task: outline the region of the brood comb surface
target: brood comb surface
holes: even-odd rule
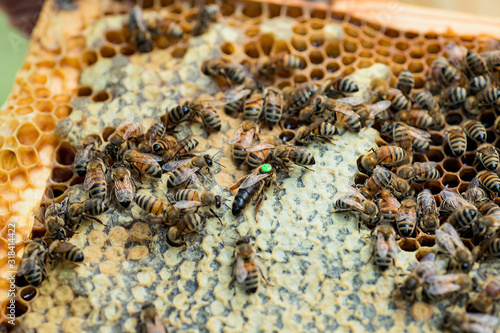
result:
[[[42,331],[74,331],[76,327],[93,331],[100,329],[112,331],[120,327],[133,332],[141,303],[154,302],[174,329],[232,330],[255,329],[254,315],[264,322],[259,329],[322,330],[329,329],[354,330],[401,329],[403,324],[415,329],[433,331],[438,321],[420,322],[398,309],[388,293],[392,288],[392,278],[383,277],[368,263],[372,243],[358,240],[356,223],[328,214],[336,190],[334,184],[351,183],[356,170],[355,159],[375,144],[375,131],[367,130],[359,136],[347,134],[340,138],[336,148],[311,146],[319,161],[315,175],[297,173],[284,182],[288,194],[269,193],[264,215],[270,220],[256,226],[251,218],[235,219],[224,210],[224,229],[211,220],[205,230],[210,236],[203,240],[193,239],[186,252],[167,248],[161,229],[138,222],[144,217],[136,207],[116,221],[111,218],[115,209],[104,216],[106,227],[86,223],[72,241],[84,249],[88,267],[56,267],[40,288],[22,287],[17,292],[18,321]],[[389,65],[392,74],[388,79],[394,81],[402,69],[414,72],[417,91],[423,87],[430,63],[445,51],[445,45],[451,41],[480,53],[487,49],[488,38],[448,34],[405,32],[355,18],[344,13],[255,2],[236,3],[224,2],[221,7],[222,20],[194,42],[173,43],[167,40],[158,42],[155,52],[141,56],[127,41],[122,26],[130,7],[119,2],[79,2],[81,16],[66,32],[52,40],[45,38],[43,28],[51,25],[49,17],[54,14],[62,23],[75,16],[68,12],[56,12],[48,1],[26,62],[17,79],[15,88],[2,114],[6,120],[0,132],[0,214],[6,223],[18,221],[18,243],[31,234],[32,220],[26,212],[39,203],[32,198],[40,198],[46,185],[52,188],[57,200],[61,200],[71,186],[82,183],[71,168],[77,143],[87,134],[104,132],[103,136],[128,116],[155,117],[183,97],[216,92],[217,86],[198,71],[203,60],[224,55],[249,66],[256,65],[262,57],[286,51],[300,57],[306,65],[302,69],[270,79],[280,88],[311,80],[321,81],[333,76],[350,74],[378,63]],[[256,298],[247,299],[240,288],[229,287],[234,238],[249,233],[261,237],[258,245],[266,258],[270,258],[270,276],[276,287],[264,287]],[[442,178],[428,185],[435,195],[444,187],[464,189],[473,176],[474,143],[463,158],[448,157],[442,133],[434,132],[432,149],[425,154],[414,154],[417,161],[437,161]],[[201,125],[191,130],[201,142],[200,147],[224,148],[220,162],[229,167],[215,176],[218,184],[211,189],[218,194],[233,181],[227,174],[244,175],[233,168],[226,140],[239,123],[225,116],[223,133],[203,139]],[[197,10],[186,3],[170,1],[151,2],[145,1],[145,14],[154,9],[177,19],[187,34],[193,28]],[[421,236],[401,243],[402,248],[411,251],[434,245],[433,237]],[[488,141],[500,146],[492,127],[496,115],[493,110],[484,113],[479,120],[488,125]],[[401,269],[416,261],[412,252],[403,252],[396,258]],[[451,126],[464,118],[459,110],[448,114],[447,121]],[[146,182],[142,187],[160,197],[162,190]],[[7,227],[2,224],[2,252],[7,250]],[[73,198],[84,198],[80,187],[74,186],[70,192]],[[297,246],[290,233],[310,240]],[[296,194],[304,188],[311,189],[307,200]],[[355,139],[359,141],[351,156],[345,153]],[[333,185],[312,190],[323,180]],[[498,265],[480,269],[498,273]],[[33,228],[33,235],[43,235],[43,228]],[[71,143],[62,142],[51,132],[56,128],[57,134]],[[324,204],[310,210],[320,197]],[[22,247],[19,243],[16,261],[20,260]],[[273,24],[280,26],[279,33],[272,33]],[[375,302],[385,305],[384,309],[374,308]],[[286,223],[287,219],[296,223],[295,228]],[[429,311],[440,311],[434,306],[428,306]],[[122,290],[132,290],[131,294],[124,295]]]

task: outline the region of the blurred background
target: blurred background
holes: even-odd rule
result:
[[[26,53],[28,42],[19,32],[9,26],[8,20],[2,12],[0,12],[0,106],[2,105],[10,92],[14,79],[16,73],[22,64]],[[399,0],[399,2],[415,5],[440,8],[477,14],[498,17],[500,23],[500,1],[496,0],[403,0]]]

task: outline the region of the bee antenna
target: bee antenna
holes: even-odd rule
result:
[[[225,202],[221,203],[227,207],[227,208],[231,209],[231,207],[229,207]]]
[[[213,162],[224,168],[227,168],[225,166],[220,163],[216,161]]]

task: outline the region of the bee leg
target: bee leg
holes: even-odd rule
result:
[[[270,182],[275,185],[278,189],[282,191],[286,191],[286,188],[282,188],[275,182],[277,181],[271,180]]]
[[[221,218],[214,212],[212,208],[209,209],[210,211],[214,216],[215,217],[219,220],[220,224],[223,225]]]
[[[265,193],[261,192],[258,197],[255,209],[254,218],[256,223],[258,223],[257,216],[258,210],[262,202],[263,196],[264,198],[264,194]]]
[[[308,170],[309,171],[315,172],[314,171],[314,170],[302,165],[300,166]]]
[[[99,219],[93,216],[87,215],[84,216],[84,217],[91,220],[95,221],[102,225],[104,225],[104,223]]]

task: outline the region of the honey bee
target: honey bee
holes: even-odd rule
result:
[[[500,179],[498,175],[494,172],[486,170],[482,170],[484,171],[479,172],[476,176],[481,184],[483,186],[487,189],[493,192],[498,193],[500,192]]]
[[[393,226],[387,223],[379,223],[373,231],[376,236],[376,241],[374,249],[374,254],[375,262],[379,269],[383,271],[390,267],[391,263],[394,264],[394,260],[398,251],[398,247],[395,238],[396,234]]]
[[[403,70],[398,76],[398,82],[397,80],[396,88],[400,90],[401,92],[407,96],[410,96],[413,90],[414,85],[415,83],[415,79],[412,73],[408,70]]]
[[[198,146],[199,142],[195,139],[189,137],[185,139],[178,142],[171,148],[162,153],[162,160],[165,162],[172,160],[172,159],[182,157],[187,155]]]
[[[488,239],[493,237],[496,230],[500,225],[499,221],[500,219],[500,207],[491,201],[484,201],[479,204],[478,209],[483,216],[479,219],[479,223],[489,226],[488,234],[484,237]]]
[[[459,126],[451,126],[445,130],[445,137],[450,149],[454,156],[463,156],[467,148],[467,141],[465,133],[463,129]]]
[[[440,268],[435,260],[436,256],[434,253],[430,252],[420,260],[420,262],[416,265],[412,271],[405,279],[402,285],[399,289],[400,293],[404,298],[414,300],[417,289],[423,285],[424,281],[437,274]]]
[[[163,137],[157,140],[155,140],[152,146],[152,150],[154,154],[162,154],[169,150],[174,148],[177,144],[177,140],[173,137],[168,135],[164,135]]]
[[[281,189],[277,184],[275,180],[277,176],[277,172],[282,171],[270,164],[262,164],[248,175],[239,180],[239,181],[229,189],[232,191],[239,188],[232,205],[232,214],[236,216],[240,215],[245,208],[253,201],[257,198],[254,217],[257,223],[257,213],[264,195],[264,189],[273,184],[281,190]]]
[[[382,100],[372,104],[363,106],[355,111],[360,117],[360,121],[364,127],[371,127],[375,121],[375,120],[380,119],[388,119],[388,115],[387,110],[391,106],[391,102],[386,100]]]
[[[335,212],[340,212],[347,211],[357,213],[359,213],[359,217],[362,222],[368,225],[372,225],[376,220],[379,210],[376,204],[372,201],[366,199],[358,190],[351,186],[345,185],[341,187],[342,191],[347,193],[335,201],[334,206]]]
[[[84,182],[84,188],[89,191],[92,198],[97,198],[103,200],[106,196],[107,189],[106,174],[106,167],[103,161],[100,158],[96,157],[90,161],[87,168],[87,171]]]
[[[67,198],[60,204],[54,202],[54,196],[51,188],[48,188],[44,198],[52,201],[52,203],[48,205],[46,209],[44,215],[41,211],[41,208],[37,208],[40,212],[35,212],[35,216],[39,218],[43,215],[43,222],[41,221],[45,226],[50,237],[44,237],[50,239],[66,240],[66,232],[67,230],[71,231],[66,225],[64,218],[64,216],[67,210]]]
[[[462,271],[467,272],[471,269],[474,263],[472,255],[470,251],[465,246],[456,230],[452,225],[448,223],[444,223],[440,228],[435,231],[436,238],[436,242],[443,250],[447,252]],[[435,286],[440,288],[440,282]]]
[[[173,127],[187,120],[189,115],[190,115],[192,110],[190,106],[190,101],[186,101],[181,105],[177,105],[169,110],[167,107],[165,116],[166,122],[167,124]]]
[[[220,76],[228,80],[233,82],[238,85],[243,84],[246,79],[246,74],[244,70],[243,66],[236,64],[231,63],[223,59],[217,59],[215,60],[210,60],[203,63],[201,68],[202,72],[206,75],[215,77]]]
[[[422,110],[415,110],[407,111],[403,110],[396,113],[395,117],[396,121],[400,121],[408,124],[409,125],[424,129],[431,128],[435,125],[433,118],[429,115],[428,111]]]
[[[210,106],[206,106],[208,107],[198,108],[194,108],[193,110],[202,120],[206,128],[211,130],[214,131],[219,132],[221,129],[222,125],[220,117],[214,107]]]
[[[386,189],[380,192],[378,202],[380,214],[380,223],[386,223],[391,224],[395,223],[396,215],[399,209],[400,205],[399,201],[396,199],[388,189]]]
[[[160,36],[168,36],[172,38],[179,39],[183,38],[184,34],[182,27],[177,23],[173,20],[166,19],[157,17],[155,21],[149,24],[148,25],[148,30],[150,31],[153,38],[156,38]]]
[[[242,108],[247,101],[247,100],[256,90],[260,90],[260,84],[256,83],[252,78],[247,77],[242,85],[233,88],[234,93],[236,97],[232,98],[232,100],[227,102],[224,106],[224,112],[228,115],[232,117],[236,117],[238,113]],[[245,92],[244,94],[241,92]]]
[[[104,151],[104,158],[105,158],[108,165],[112,165],[119,160],[119,158],[120,148],[112,143],[109,143],[105,146]]]
[[[473,91],[480,91],[490,85],[491,83],[489,76],[485,75],[480,75],[482,76],[478,76],[471,79],[469,83],[469,88]]]
[[[466,55],[465,59],[465,63],[469,72],[471,77],[476,77],[481,76],[487,73],[486,63],[480,55],[473,51],[469,50]]]
[[[257,124],[253,121],[245,120],[242,124],[234,133],[229,140],[228,143],[232,145],[232,153],[235,164],[239,166],[245,162],[247,155],[247,151],[246,149],[252,146],[254,140],[258,135],[259,128]]]
[[[446,58],[442,56],[439,57],[432,61],[431,66],[430,75],[432,79],[441,81],[443,73],[443,69],[449,66],[450,66],[450,64]]]
[[[416,211],[417,206],[416,202],[414,198],[407,198],[402,201],[400,206],[395,217],[395,220],[398,232],[404,237],[410,237],[414,232],[417,220]]]
[[[152,149],[156,141],[161,140],[163,137],[166,131],[166,125],[161,121],[157,121],[148,129],[145,135],[145,139],[144,142],[139,145],[139,151],[145,153],[149,153]]]
[[[109,136],[108,141],[115,146],[120,147],[124,142],[128,140],[132,137],[140,135],[141,129],[141,124],[137,122],[124,122],[117,127],[113,133]]]
[[[286,168],[294,164],[298,165],[305,168],[309,170],[307,167],[316,164],[314,156],[303,147],[299,146],[278,145],[272,152],[271,158],[278,163]]]
[[[270,130],[280,121],[283,109],[283,104],[282,95],[280,91],[276,88],[272,87],[267,87],[264,91],[264,117],[268,125]]]
[[[405,165],[398,167],[396,174],[401,177],[407,180],[418,182],[423,182],[427,180],[437,180],[440,176],[440,172],[436,169],[437,163],[435,162],[427,162],[419,163],[421,162],[416,162],[410,165]]]
[[[203,188],[203,186],[196,175],[204,176],[201,171],[205,169],[210,173],[210,168],[216,163],[210,155],[206,154],[202,156],[198,155],[193,158],[170,162],[163,165],[162,169],[168,172],[172,172],[167,179],[166,183],[168,188],[174,188],[179,186],[188,181],[195,183],[198,186]]]
[[[24,277],[27,283],[34,286],[38,286],[42,283],[44,275],[47,276],[47,273],[45,269],[46,256],[48,252],[47,244],[43,240],[35,239],[28,243],[25,248],[22,260],[17,270],[19,275]]]
[[[486,282],[479,292],[469,301],[467,305],[467,309],[476,312],[484,313],[489,314],[493,313],[495,307],[495,303],[500,299],[500,276],[495,276],[491,278]]]
[[[156,307],[151,303],[147,303],[142,306],[139,318],[139,322],[137,326],[137,333],[168,333],[162,321],[160,316],[157,312]]]
[[[432,94],[429,91],[425,90],[420,92],[415,95],[415,99],[420,107],[429,111],[434,110],[432,109],[438,108],[438,104],[436,100]]]
[[[430,149],[431,135],[426,131],[421,130],[417,128],[407,125],[405,126],[408,128],[409,133],[412,138],[412,147],[416,150],[422,152],[428,151]]]
[[[317,91],[317,87],[315,83],[311,82],[305,82],[295,86],[291,91],[286,98],[285,110],[292,112],[292,113],[303,108],[308,105],[313,97]]]
[[[446,312],[443,318],[442,327],[445,329],[451,329],[455,332],[463,332],[486,333],[494,332],[500,324],[500,320],[496,317],[492,315],[476,313],[462,312],[454,311],[456,312]]]
[[[496,171],[500,162],[500,158],[498,153],[498,149],[488,143],[484,143],[478,147],[476,152],[476,156],[481,162],[486,169],[492,171]]]
[[[114,191],[117,199],[121,206],[125,208],[129,207],[131,203],[135,196],[135,186],[134,182],[129,170],[122,164],[115,164],[112,168],[112,172],[114,183]]]
[[[52,257],[59,258],[72,262],[83,262],[84,258],[84,255],[81,249],[69,242],[63,242],[58,240],[54,240],[49,247],[49,251]]]
[[[203,6],[199,9],[198,17],[195,25],[192,31],[194,36],[201,35],[207,31],[211,23],[217,22],[217,17],[220,12],[219,6],[215,4]]]
[[[452,297],[458,294],[464,294],[472,290],[473,282],[469,275],[464,273],[453,273],[455,274],[435,275],[430,277],[426,279],[424,285],[423,290],[428,299],[433,300]],[[436,230],[439,231],[440,229]]]
[[[430,191],[427,189],[425,189],[417,195],[417,213],[420,222],[419,226],[422,231],[426,233],[434,233],[440,224],[439,218],[439,214],[436,202]]]
[[[76,173],[81,177],[85,176],[87,169],[88,164],[91,159],[94,155],[94,153],[99,147],[102,143],[101,138],[97,135],[89,135],[83,139],[81,146],[76,153],[74,162],[75,168]]]
[[[484,143],[486,140],[487,135],[485,127],[478,121],[474,120],[468,120],[463,124],[463,128],[464,128],[467,135],[468,136],[473,140],[478,141]]]
[[[455,83],[458,83],[461,77],[460,72],[457,68],[451,65],[449,65],[441,69],[442,74],[441,78],[443,83],[446,87],[448,87]]]
[[[479,114],[481,111],[479,107],[479,102],[476,96],[468,96],[464,103],[464,108],[469,114],[474,115],[479,115]]]
[[[363,100],[359,98],[353,97],[349,97],[336,100],[322,96],[318,96],[315,100],[313,104],[313,109],[315,113],[320,114],[320,113],[326,116],[331,113],[334,119],[349,130],[355,132],[359,132],[362,126],[359,115],[353,111],[349,105],[356,105],[361,104]]]
[[[147,53],[153,50],[154,45],[150,31],[146,27],[143,19],[141,6],[136,5],[132,8],[127,25],[133,42],[141,53]]]
[[[395,122],[393,128],[393,137],[394,143],[406,153],[404,159],[408,159],[411,154],[412,150],[412,143],[413,139],[408,128],[404,123],[400,122]]]
[[[443,94],[443,102],[444,106],[453,106],[464,102],[467,98],[467,91],[465,88],[461,87],[450,87],[445,90]]]
[[[441,191],[440,196],[442,200],[441,206],[441,210],[447,212],[451,213],[447,221],[449,223],[454,226],[457,230],[463,230],[469,227],[476,218],[478,214],[478,209],[472,205],[464,199],[458,194],[451,190],[445,189]]]
[[[247,158],[247,165],[249,170],[253,170],[263,164],[264,164],[276,146],[272,144],[268,143],[259,143],[261,144],[255,145],[247,150],[248,153]]]
[[[308,126],[302,126],[297,129],[295,137],[295,142],[301,144],[308,144],[312,140],[316,138],[327,142],[332,143],[330,139],[334,137],[337,133],[337,129],[334,125],[324,121],[319,120]]]
[[[392,181],[393,174],[388,170],[380,166],[376,166],[374,171],[371,177],[367,179],[363,186],[361,187],[360,191],[363,196],[368,199],[372,199],[379,193],[390,185]]]
[[[478,208],[480,208],[482,203],[484,203],[487,199],[488,201],[488,195],[485,190],[481,187],[480,183],[477,177],[474,177],[469,184],[465,192],[465,193],[462,194],[466,200],[470,203],[474,205],[479,205]],[[482,212],[480,210],[481,214],[485,215],[487,215]],[[499,211],[500,213],[500,209],[499,207]]]
[[[411,105],[412,105],[411,101],[405,96],[401,90],[394,88],[388,88],[383,92],[382,96],[384,96],[386,100],[390,101],[393,108],[397,110],[407,110],[411,109]]]
[[[136,195],[135,200],[136,204],[144,211],[154,215],[159,216],[163,215],[166,210],[166,208],[163,202],[159,199],[154,196],[146,194]]]
[[[233,270],[233,281],[235,280],[244,285],[246,294],[252,294],[257,291],[259,284],[259,273],[265,281],[268,286],[272,286],[265,277],[263,273],[264,269],[259,261],[260,258],[256,255],[255,251],[248,238],[242,238],[237,241],[235,250],[236,258],[235,264]]]
[[[487,88],[483,89],[480,93],[478,93],[477,97],[480,108],[481,107],[492,105],[496,103],[499,100],[500,96],[500,89],[495,88],[491,87],[492,88]]]
[[[212,206],[216,208],[216,209],[220,209],[222,205],[222,200],[219,195],[215,195],[210,192],[199,192],[195,190],[191,189],[186,189],[179,191],[175,194],[174,198],[175,202],[174,207],[180,210],[196,207],[205,206],[209,207],[210,212],[222,223],[221,219],[213,210]]]
[[[67,211],[69,219],[74,221],[77,217],[80,223],[83,218],[91,219],[98,222],[102,224],[102,222],[94,216],[100,215],[109,209],[109,203],[104,200],[94,198],[79,202],[74,202],[69,204]],[[59,239],[64,241],[66,239]]]
[[[255,122],[258,121],[262,113],[265,100],[263,95],[261,94],[254,94],[251,98],[246,101],[244,108],[244,116],[246,120],[253,121]]]
[[[359,88],[356,82],[349,78],[343,77],[339,77],[337,78],[333,78],[326,81],[325,82],[322,88],[322,93],[328,97],[334,97],[339,94],[344,95],[346,94],[358,92]]]
[[[139,172],[139,175],[144,174],[156,178],[161,178],[161,174],[162,174],[160,166],[157,162],[161,160],[161,158],[155,155],[141,153],[137,151],[133,150],[126,150],[123,154],[123,160],[129,165]]]
[[[183,235],[187,233],[194,232],[198,233],[199,228],[202,226],[205,221],[205,218],[196,213],[187,213],[180,218],[175,225],[171,226],[167,232],[166,240],[169,245],[173,247],[180,247],[184,245],[185,241]]]
[[[266,59],[259,65],[258,70],[258,74],[263,77],[266,77],[274,75],[276,71],[281,71],[288,72],[293,70],[303,68],[303,63],[301,59],[293,55],[289,54],[283,52],[279,54],[273,56]]]
[[[377,165],[386,166],[390,166],[398,163],[407,157],[406,153],[404,149],[396,146],[383,146],[375,150],[373,148],[371,153],[361,156],[359,160],[358,167],[360,171],[366,173],[372,171]]]

